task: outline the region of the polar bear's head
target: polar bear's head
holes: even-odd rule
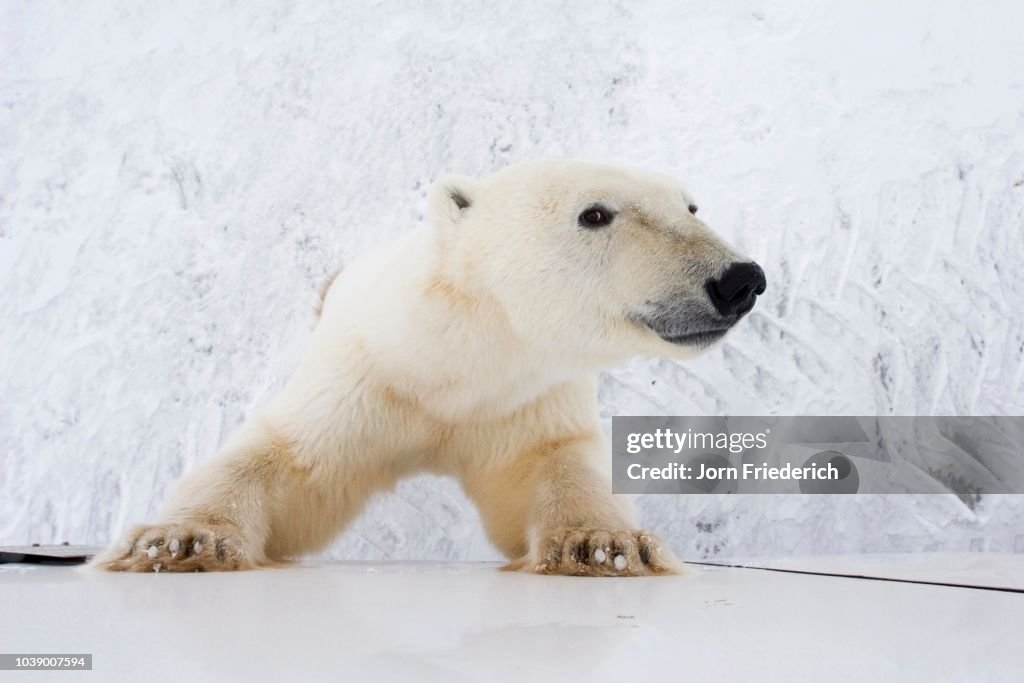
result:
[[[440,232],[444,269],[454,285],[501,308],[516,335],[531,344],[571,353],[608,357],[636,355],[690,357],[722,337],[751,308],[766,286],[762,269],[723,242],[698,218],[693,199],[669,177],[635,170],[583,162],[545,161],[515,165],[482,179],[448,175],[435,183],[430,196],[431,220]]]

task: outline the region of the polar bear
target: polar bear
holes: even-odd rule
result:
[[[93,567],[129,571],[217,571],[272,566],[325,546],[354,518],[370,497],[417,471],[455,476],[478,508],[489,539],[510,561],[506,568],[544,574],[627,576],[682,573],[683,566],[655,535],[639,529],[627,499],[611,494],[607,445],[600,426],[596,394],[597,372],[637,354],[687,360],[721,338],[753,305],[766,286],[762,269],[722,241],[698,219],[692,197],[670,178],[640,170],[576,161],[548,161],[517,164],[481,179],[448,175],[430,187],[427,222],[344,271],[329,287],[307,353],[279,396],[228,440],[220,453],[181,480],[156,524],[134,527],[122,542],[95,557]]]

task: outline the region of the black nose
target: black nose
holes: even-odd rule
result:
[[[734,262],[716,279],[709,279],[706,284],[706,290],[717,311],[723,315],[743,315],[753,308],[757,296],[765,291],[766,281],[764,273],[760,266],[753,262]]]

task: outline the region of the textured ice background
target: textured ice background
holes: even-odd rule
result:
[[[428,182],[446,171],[481,174],[518,160],[551,156],[582,157],[644,165],[682,178],[700,201],[702,217],[766,267],[770,285],[755,311],[721,347],[690,364],[638,359],[604,377],[600,396],[605,414],[1022,414],[1024,399],[1024,3],[835,1],[468,3],[455,2],[55,3],[2,1],[0,16],[0,542],[103,542],[127,524],[149,518],[176,476],[211,455],[232,429],[281,385],[309,337],[318,286],[331,271],[421,220]],[[638,500],[645,521],[687,557],[835,552],[950,550],[1024,551],[1024,496],[988,496],[972,509],[956,497],[649,497]],[[329,552],[344,558],[494,558],[472,507],[452,480],[420,477],[379,498]]]

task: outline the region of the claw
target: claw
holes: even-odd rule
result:
[[[544,574],[558,574],[576,576],[644,576],[685,574],[685,569],[660,542],[653,534],[637,530],[578,527],[565,527],[553,533],[549,531],[542,536],[545,540],[532,550],[515,569]]]

